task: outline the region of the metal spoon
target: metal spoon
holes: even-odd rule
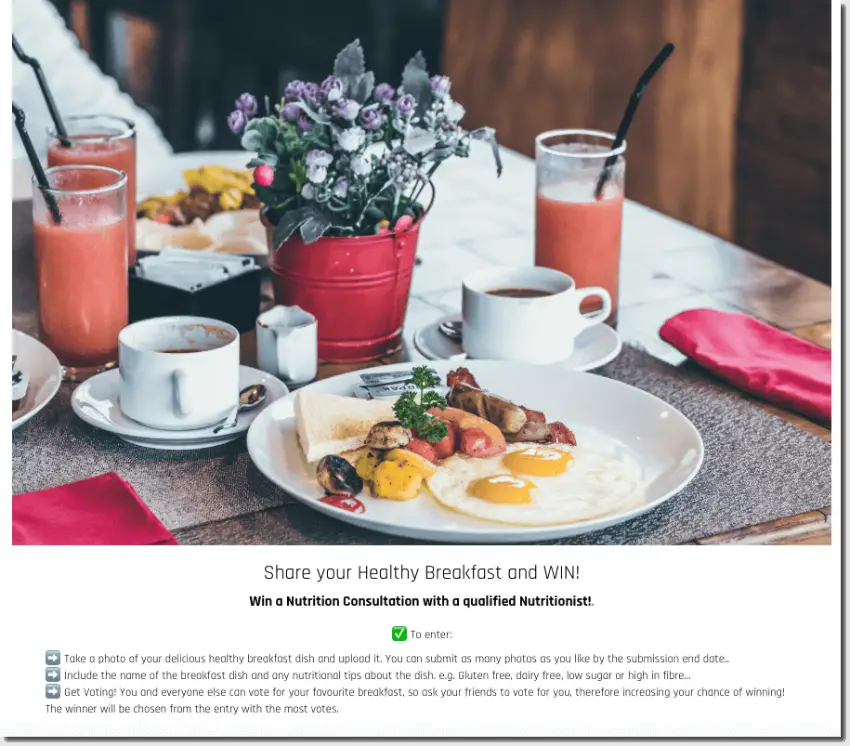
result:
[[[253,409],[260,405],[266,399],[268,388],[262,384],[255,384],[245,388],[240,392],[239,399],[239,404],[232,412],[224,422],[213,429],[213,434],[217,434],[223,430],[232,428],[236,426],[239,413],[245,411]]]
[[[459,320],[455,320],[453,321],[448,321],[440,323],[439,330],[444,336],[454,341],[460,342],[462,339],[462,326],[463,322]]]

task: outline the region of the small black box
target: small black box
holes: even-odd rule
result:
[[[129,272],[129,319],[131,323],[150,318],[178,315],[187,315],[211,318],[231,324],[241,333],[254,330],[256,319],[260,311],[261,293],[261,267],[256,267],[237,275],[195,291],[184,290],[136,276],[134,268]]]

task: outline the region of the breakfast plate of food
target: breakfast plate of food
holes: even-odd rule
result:
[[[45,407],[56,394],[62,381],[62,369],[56,356],[43,344],[38,340],[17,330],[12,330],[12,431],[22,425]]]
[[[141,252],[158,252],[168,247],[187,249],[208,250],[225,253],[263,256],[267,254],[266,229],[260,219],[260,203],[252,188],[252,174],[250,170],[232,168],[222,165],[209,164],[186,168],[182,171],[179,184],[170,189],[162,189],[150,193],[136,203],[136,244]]]
[[[274,403],[257,417],[248,432],[247,447],[257,469],[286,492],[322,513],[361,527],[402,537],[452,543],[512,543],[564,538],[602,529],[653,510],[682,490],[698,473],[705,453],[699,432],[680,411],[644,391],[604,377],[555,367],[491,361],[436,361],[425,366],[407,363],[340,375],[305,387]]]

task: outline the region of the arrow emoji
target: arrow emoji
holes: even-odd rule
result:
[[[56,695],[58,693],[58,689],[55,687],[49,687],[47,690],[48,694],[52,695]]]
[[[53,655],[48,656],[48,660],[52,661],[50,662],[54,662],[58,661],[58,655],[57,657],[54,653]]]
[[[57,678],[58,675],[56,671],[50,671],[48,674],[49,677],[54,679]]]

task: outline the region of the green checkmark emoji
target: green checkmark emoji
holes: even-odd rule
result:
[[[395,641],[406,641],[408,633],[406,626],[393,626],[392,629],[392,639]]]

